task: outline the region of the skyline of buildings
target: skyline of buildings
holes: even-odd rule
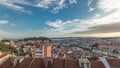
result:
[[[49,40],[31,39],[24,40],[10,41],[12,40],[8,41],[0,42],[0,63],[0,67],[3,68],[40,68],[115,68],[120,68],[120,63],[119,65],[120,59],[120,47],[119,49],[120,42],[120,38],[66,38],[62,39],[53,39]],[[12,50],[8,50],[12,48],[13,48],[13,52]],[[6,48],[3,48],[4,47]]]

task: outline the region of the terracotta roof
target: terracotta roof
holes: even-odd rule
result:
[[[58,59],[53,59],[53,63],[52,63],[50,68],[64,68],[64,59],[60,59],[56,58]]]
[[[64,60],[66,59],[61,59],[55,58],[54,60],[53,58],[52,65],[51,63],[50,67],[47,68],[65,68],[65,65],[66,67],[67,68],[79,68],[79,65],[78,60],[70,59],[68,59]],[[28,66],[31,62],[33,59],[34,58],[25,58],[20,64],[14,67],[13,66],[10,59],[9,59],[0,66],[0,68],[28,68]],[[40,58],[36,58],[31,65],[30,68],[45,68],[45,64],[44,59]],[[105,67],[101,61],[90,60],[91,66],[91,68],[105,68]],[[115,63],[117,62],[118,63],[120,63],[120,59],[119,62],[116,61],[116,62],[113,61],[115,60],[109,60]],[[66,65],[65,64],[66,61]]]
[[[14,67],[13,66],[13,64],[12,64],[10,59],[4,62],[0,67],[0,68],[28,68],[28,66],[31,62],[33,59],[34,58],[25,58],[20,64]],[[31,65],[30,68],[45,68],[44,63],[44,59],[40,58],[36,58]],[[48,68],[64,68],[64,59],[54,59],[52,65],[51,63],[51,67]]]
[[[70,59],[66,59],[66,68],[80,68],[79,65],[79,64],[78,60]]]
[[[41,58],[36,58],[32,64],[31,64],[30,68],[45,68],[44,65],[44,60]]]
[[[28,66],[31,62],[33,58],[25,58],[20,64],[14,67],[15,68],[24,68],[22,67],[27,68],[28,68]]]
[[[111,67],[119,67],[120,68],[120,59],[106,59]]]
[[[89,60],[91,64],[91,68],[105,68],[104,64],[100,61],[93,60]]]
[[[2,58],[8,55],[10,53],[5,53],[1,55],[0,58]]]
[[[11,62],[11,58],[8,58],[5,62],[0,65],[0,68],[13,68],[13,64]]]

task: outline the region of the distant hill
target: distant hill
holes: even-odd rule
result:
[[[45,37],[30,37],[22,39],[25,41],[34,40],[51,40],[49,38]]]

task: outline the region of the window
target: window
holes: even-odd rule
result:
[[[81,65],[81,68],[84,68],[84,63],[82,61]]]
[[[89,63],[85,63],[87,64],[87,68],[90,68]]]

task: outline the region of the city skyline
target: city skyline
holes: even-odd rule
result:
[[[120,36],[120,13],[120,4],[119,6],[120,0],[20,0],[22,1],[16,0],[1,0],[0,3],[0,37],[4,38],[15,39],[27,37],[36,37],[40,36],[53,37],[115,37]]]

